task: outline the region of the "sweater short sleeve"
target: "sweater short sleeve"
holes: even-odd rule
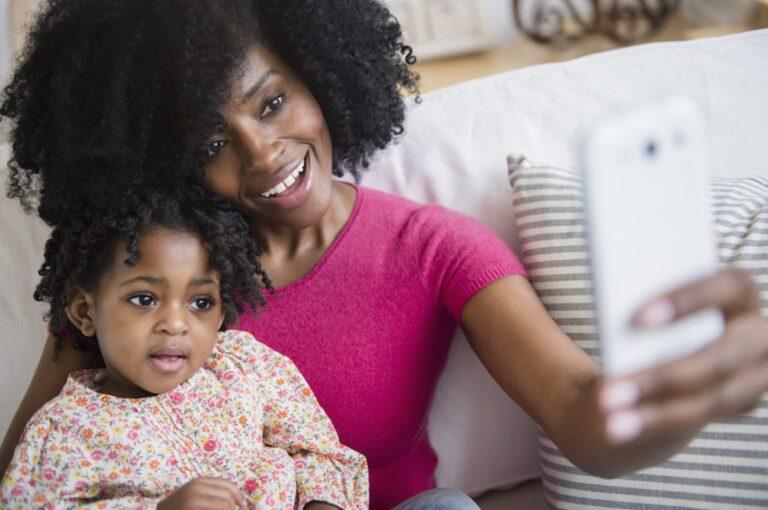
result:
[[[420,245],[418,265],[421,279],[427,291],[435,293],[440,302],[457,323],[461,324],[461,311],[466,302],[486,286],[506,276],[517,275],[528,276],[518,257],[489,227],[474,219],[436,205],[420,207],[411,220],[412,233]]]

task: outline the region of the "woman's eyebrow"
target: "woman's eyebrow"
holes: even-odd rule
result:
[[[243,96],[240,103],[241,105],[249,101],[258,91],[269,78],[274,74],[276,74],[275,70],[270,69],[262,75],[259,79]]]

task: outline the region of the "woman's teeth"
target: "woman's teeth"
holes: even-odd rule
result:
[[[271,189],[266,192],[260,195],[265,198],[270,198],[277,195],[281,193],[293,185],[297,180],[299,175],[304,172],[305,168],[305,160],[302,160],[301,164],[289,175],[280,183]]]

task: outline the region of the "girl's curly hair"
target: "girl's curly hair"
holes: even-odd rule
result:
[[[28,210],[36,206],[42,219],[52,226],[64,220],[72,204],[95,211],[134,207],[134,191],[145,187],[171,194],[182,182],[197,183],[209,156],[201,147],[220,122],[218,112],[228,98],[231,79],[243,62],[248,47],[261,43],[288,63],[310,89],[321,106],[333,140],[334,173],[339,176],[349,171],[358,181],[372,154],[403,132],[404,108],[401,92],[418,92],[418,76],[409,67],[414,61],[410,47],[403,45],[399,23],[378,0],[49,0],[33,26],[19,64],[4,92],[0,114],[12,123],[9,197],[19,198]]]
[[[271,288],[271,284],[258,260],[259,251],[249,236],[247,224],[240,214],[232,210],[226,200],[199,188],[192,188],[174,199],[153,194],[137,201],[138,207],[126,215],[114,213],[97,217],[91,214],[71,211],[67,219],[54,228],[45,246],[44,261],[39,271],[42,278],[34,293],[35,300],[49,302],[50,329],[56,338],[55,352],[58,352],[64,339],[72,340],[77,349],[97,350],[97,345],[74,328],[68,320],[65,309],[75,287],[96,293],[101,278],[115,262],[115,251],[120,240],[127,241],[123,263],[132,267],[139,259],[139,238],[145,233],[157,228],[198,236],[210,252],[209,259],[211,267],[220,274],[220,297],[225,326],[232,325],[244,310],[243,303],[254,309],[265,302],[261,288]]]

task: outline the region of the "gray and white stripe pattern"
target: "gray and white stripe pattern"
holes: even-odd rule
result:
[[[586,474],[568,462],[551,441],[542,434],[540,438],[540,454],[545,488],[550,505],[557,509],[747,509],[768,508],[768,393],[756,410],[737,419],[710,425],[683,451],[660,466],[618,479],[606,480]],[[572,169],[531,166],[523,157],[509,156],[509,170],[516,224],[523,260],[536,290],[551,315],[565,332],[585,351],[599,361],[600,357],[585,229],[580,174]],[[711,187],[721,263],[748,268],[760,287],[763,303],[763,314],[768,317],[768,177],[712,180]]]

